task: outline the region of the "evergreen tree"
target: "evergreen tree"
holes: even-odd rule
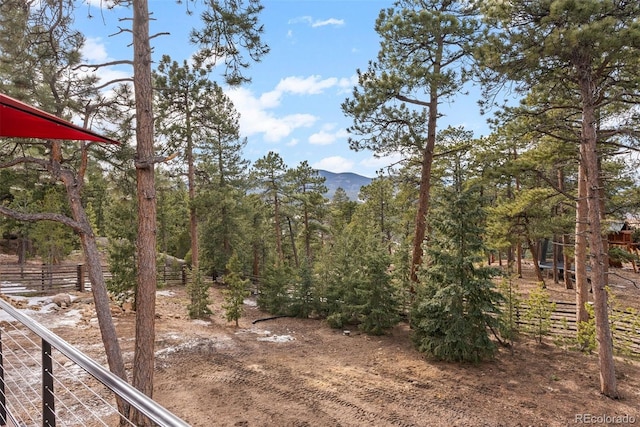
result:
[[[471,53],[469,47],[479,34],[480,23],[472,2],[465,2],[445,0],[399,0],[394,3],[394,7],[382,10],[374,26],[381,38],[380,49],[376,62],[370,62],[367,72],[358,71],[358,86],[354,89],[352,97],[342,104],[343,111],[354,119],[354,124],[348,130],[354,136],[349,139],[350,147],[355,150],[371,149],[379,154],[400,153],[411,158],[419,158],[420,169],[419,194],[414,225],[411,270],[411,279],[414,284],[418,282],[416,271],[422,263],[423,250],[422,246],[427,230],[426,215],[429,209],[431,180],[440,104],[461,92],[469,76],[465,64]]]
[[[280,264],[284,263],[285,258],[282,239],[282,202],[286,189],[285,174],[287,170],[286,166],[281,156],[277,153],[273,152],[269,152],[266,156],[257,160],[254,164],[252,173],[258,185],[261,189],[265,202],[270,206],[270,220],[273,224],[273,234],[276,248],[277,260]]]
[[[107,288],[112,294],[126,298],[136,293],[136,279],[137,269],[135,245],[137,229],[131,224],[136,224],[136,208],[135,201],[121,195],[112,195],[106,211],[106,220],[109,225],[107,229],[107,235],[109,239],[108,254],[108,262],[111,276],[107,281]],[[134,298],[134,309],[136,304]]]
[[[318,292],[311,268],[312,268],[311,264],[308,259],[305,259],[298,270],[298,279],[293,292],[291,306],[291,314],[297,317],[308,318],[314,310],[317,311],[319,307],[320,298]]]
[[[332,234],[337,235],[350,223],[359,202],[350,200],[346,192],[342,187],[337,188],[329,205],[329,214],[328,221]]]
[[[485,216],[482,207],[480,188],[464,177],[464,171],[468,166],[464,151],[454,151],[455,156],[451,164],[451,176],[447,178],[441,190],[434,199],[434,204],[430,217],[431,231],[426,252],[426,261],[421,274],[422,286],[418,293],[412,312],[413,339],[418,349],[438,359],[449,361],[476,362],[492,357],[495,352],[495,345],[489,337],[489,330],[497,331],[498,323],[496,316],[499,312],[498,303],[502,297],[494,288],[492,278],[496,273],[495,269],[479,265],[485,252],[482,239]]]
[[[268,265],[261,280],[257,301],[258,305],[261,309],[273,314],[280,315],[290,315],[290,310],[291,299],[289,293],[292,288],[292,284],[297,280],[294,270],[290,266],[282,264]]]
[[[209,291],[210,283],[204,280],[204,279],[200,269],[193,269],[191,280],[187,285],[187,290],[190,300],[188,307],[188,313],[190,318],[195,319],[199,319],[204,318],[213,313],[209,307],[210,302]]]
[[[602,239],[603,201],[601,174],[602,144],[610,137],[616,138],[625,145],[638,143],[628,137],[636,133],[637,114],[628,114],[631,107],[639,103],[637,65],[640,58],[640,29],[638,25],[640,6],[639,2],[590,0],[574,1],[547,1],[527,0],[515,2],[481,1],[483,16],[488,24],[487,35],[478,56],[483,67],[490,72],[485,81],[493,91],[487,98],[494,100],[495,88],[501,89],[506,79],[514,83],[520,93],[536,92],[539,101],[528,110],[529,116],[542,115],[550,111],[561,113],[566,119],[562,124],[572,124],[578,138],[581,170],[579,180],[584,186],[578,197],[577,210],[575,254],[581,257],[585,254],[584,240],[578,238],[586,233],[588,239],[593,295],[599,347],[600,389],[604,395],[614,398],[618,396],[607,309],[606,280],[606,246]],[[615,126],[605,126],[603,120],[613,115]],[[584,268],[575,274],[583,277],[587,274]],[[586,229],[578,227],[581,222],[590,224]]]
[[[235,321],[235,325],[239,327],[239,320],[243,313],[243,309],[244,299],[251,295],[247,287],[249,280],[241,278],[241,266],[237,255],[234,252],[226,266],[227,273],[224,276],[224,282],[228,288],[223,291],[224,299],[223,308],[225,311],[225,317],[227,321]]]
[[[387,248],[382,242],[379,234],[369,232],[369,224],[365,223],[358,227],[350,226],[334,240],[331,258],[324,263],[326,271],[321,274],[327,281],[325,298],[326,302],[325,311],[329,325],[335,328],[341,328],[349,324],[356,325],[365,332],[376,335],[384,333],[397,323],[399,310],[397,291],[393,286],[389,272],[390,258]]]
[[[551,326],[551,317],[555,309],[555,303],[549,302],[549,293],[540,283],[536,288],[531,291],[526,301],[527,307],[524,317],[527,321],[525,330],[533,335],[537,342],[541,344],[544,336],[549,334]]]

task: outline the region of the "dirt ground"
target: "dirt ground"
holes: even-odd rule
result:
[[[183,288],[171,287],[157,292],[155,399],[192,426],[447,426],[565,426],[579,424],[580,417],[592,425],[620,425],[613,423],[598,423],[598,417],[630,416],[640,426],[640,361],[617,359],[616,367],[621,400],[611,400],[600,395],[597,356],[562,350],[549,339],[541,346],[524,337],[511,349],[501,349],[495,360],[477,365],[448,364],[426,360],[411,344],[409,327],[399,324],[388,336],[372,337],[357,332],[330,329],[323,321],[282,318],[252,324],[254,320],[270,316],[248,303],[239,327],[222,319],[220,288],[211,289],[214,314],[205,321],[190,320],[187,315],[188,298]],[[89,321],[90,327],[59,326],[53,331],[90,354],[100,341],[97,325]],[[116,311],[114,315],[125,358],[130,365],[133,358],[134,313]],[[639,302],[640,291],[626,281],[624,299]],[[554,295],[571,299],[573,294],[549,283]],[[532,283],[528,273],[520,288]]]

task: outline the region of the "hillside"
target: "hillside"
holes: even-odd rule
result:
[[[358,200],[358,197],[361,187],[369,184],[373,179],[353,173],[335,173],[324,170],[318,170],[318,174],[326,179],[325,184],[328,190],[326,197],[330,199],[334,197],[335,191],[339,188],[343,188],[347,194],[350,200]]]

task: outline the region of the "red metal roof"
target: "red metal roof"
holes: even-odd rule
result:
[[[75,125],[60,118],[0,93],[0,137],[10,137],[69,140],[84,140],[115,144],[119,144],[119,142],[100,135],[94,132]]]

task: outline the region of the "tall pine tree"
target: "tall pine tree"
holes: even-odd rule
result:
[[[455,155],[450,165],[451,175],[443,179],[443,185],[435,197],[430,217],[431,231],[423,269],[421,275],[422,285],[412,311],[413,339],[418,349],[438,359],[449,361],[476,362],[493,356],[496,348],[489,335],[489,330],[497,330],[496,315],[499,311],[497,304],[501,296],[494,288],[492,277],[495,273],[494,268],[480,266],[485,250],[482,239],[485,218],[483,212],[480,188],[468,180],[464,172],[469,166],[463,151],[454,151]]]

